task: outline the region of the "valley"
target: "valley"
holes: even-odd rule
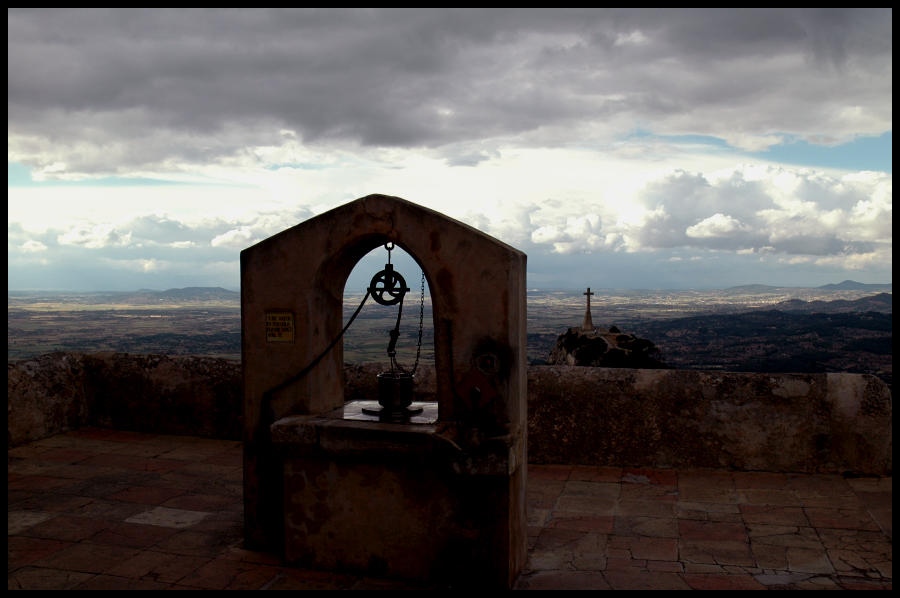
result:
[[[890,285],[865,285],[855,288],[788,288],[754,285],[714,291],[655,291],[592,289],[591,313],[594,326],[602,330],[612,327],[655,343],[667,365],[674,368],[738,371],[854,372],[875,374],[890,384],[892,376],[892,297]],[[240,294],[226,289],[200,288],[124,293],[8,293],[8,361],[16,361],[55,351],[193,355],[241,360]],[[569,328],[581,326],[586,308],[584,292],[531,290],[527,297],[527,363],[544,364],[558,336]],[[350,363],[389,363],[386,351],[390,331],[397,325],[397,309],[368,300],[342,338],[344,361]],[[397,361],[405,368],[433,362],[433,331],[430,296],[413,291],[405,300],[397,345]],[[364,295],[347,295],[344,302],[345,324],[354,314]]]

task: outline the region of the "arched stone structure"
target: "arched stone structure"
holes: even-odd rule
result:
[[[241,253],[245,535],[247,546],[282,550],[287,561],[327,569],[362,569],[369,573],[464,585],[510,587],[524,564],[526,551],[525,496],[527,416],[526,327],[526,255],[461,222],[397,197],[372,195],[350,202],[264,240]],[[431,291],[434,321],[437,421],[425,424],[349,420],[344,417],[343,353],[338,338],[343,327],[343,290],[349,274],[364,255],[387,242],[403,249],[421,266]]]

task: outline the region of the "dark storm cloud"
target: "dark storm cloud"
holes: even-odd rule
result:
[[[891,105],[870,96],[879,90],[851,82],[886,75],[882,92],[891,95],[892,9],[374,9],[90,9],[8,9],[8,117],[11,156],[37,168],[63,162],[67,171],[118,173],[183,160],[206,163],[241,156],[247,147],[280,144],[282,129],[296,132],[304,142],[431,148],[492,138],[531,139],[532,143],[563,144],[594,135],[606,139],[651,121],[659,134],[700,133],[731,139],[785,133],[812,137],[825,119],[831,121],[833,140],[883,132],[879,123],[890,119]],[[859,105],[861,114],[836,113],[836,105]],[[468,164],[477,154],[449,160]]]

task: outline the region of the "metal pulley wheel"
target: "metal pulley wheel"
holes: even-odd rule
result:
[[[385,269],[377,273],[371,280],[370,285],[368,290],[375,301],[381,305],[390,306],[401,302],[406,294],[410,289],[406,286],[406,282],[402,275],[394,270],[392,264],[389,263],[385,265]]]

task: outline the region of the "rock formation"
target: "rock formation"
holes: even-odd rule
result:
[[[651,341],[639,338],[632,334],[623,333],[613,325],[606,333],[597,329],[571,328],[558,337],[556,344],[549,354],[548,365],[564,365],[617,368],[671,369],[661,361],[661,352]]]

